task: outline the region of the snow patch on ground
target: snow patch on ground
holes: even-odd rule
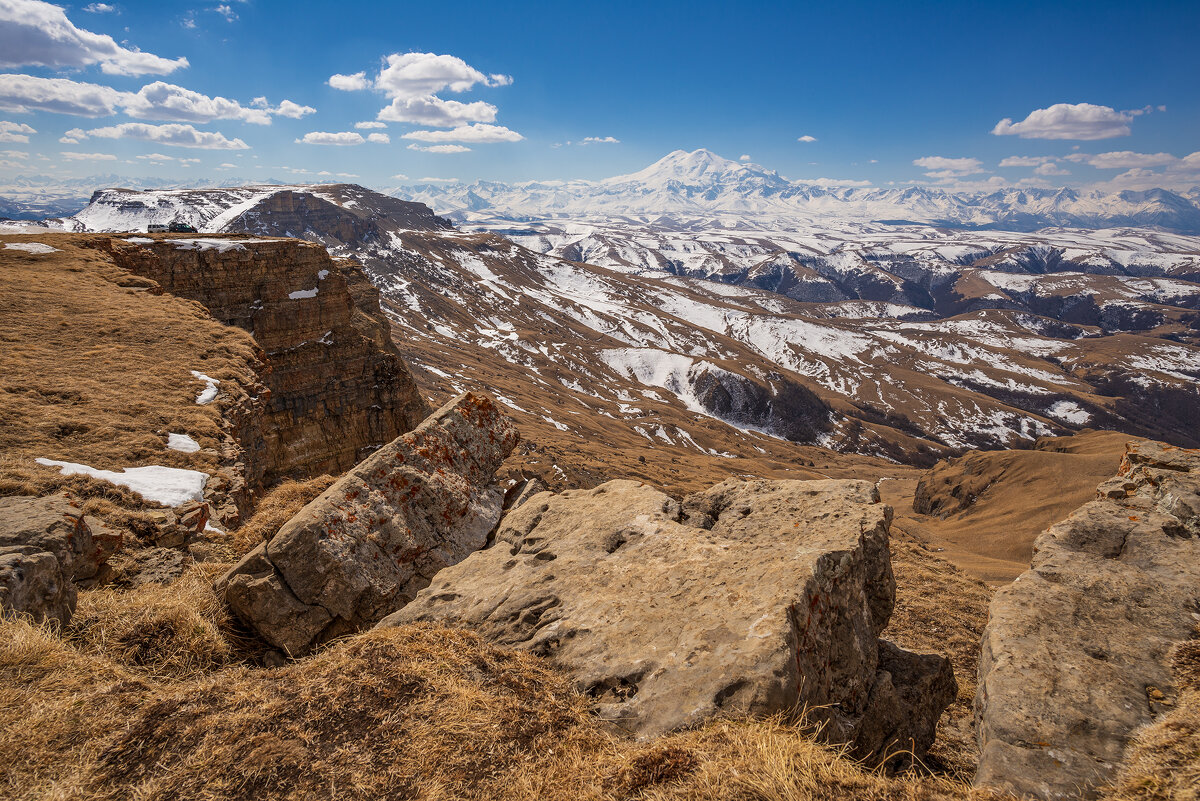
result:
[[[217,397],[220,381],[212,378],[200,372],[193,370],[190,374],[197,379],[207,384],[206,388],[197,395],[196,402],[199,405],[206,405],[210,403]]]
[[[167,448],[184,453],[194,453],[200,451],[200,446],[198,442],[187,434],[168,433]]]
[[[98,469],[82,464],[58,461],[37,457],[36,462],[41,465],[60,468],[62,475],[85,475],[124,487],[140,494],[147,500],[169,506],[178,506],[191,501],[204,501],[203,493],[208,474],[198,471],[152,465],[148,466],[126,468],[119,472]]]
[[[298,290],[289,293],[288,297],[293,300],[313,298],[318,294],[319,287],[315,287],[308,290]]]
[[[41,243],[33,242],[28,243],[7,243],[4,249],[23,251],[33,254],[47,254],[55,252],[59,252],[59,249]]]

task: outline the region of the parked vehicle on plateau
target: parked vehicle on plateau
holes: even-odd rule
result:
[[[157,224],[149,224],[147,228],[147,233],[164,233],[169,231],[169,227],[167,225]]]
[[[197,229],[189,224],[178,222],[172,222],[168,227],[170,233],[198,233]]]

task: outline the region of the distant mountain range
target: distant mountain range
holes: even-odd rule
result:
[[[867,188],[789,180],[756,164],[729,160],[702,148],[693,152],[675,151],[641,171],[600,181],[562,181],[507,183],[478,181],[468,184],[431,184],[396,187],[389,194],[426,203],[438,213],[459,222],[491,226],[504,222],[532,222],[565,218],[629,217],[644,222],[667,216],[675,224],[725,218],[723,227],[780,222],[811,223],[832,219],[860,222],[915,223],[964,228],[1033,231],[1048,227],[1153,227],[1181,233],[1200,233],[1200,186],[1181,194],[1161,189],[1106,194],[1065,189],[1010,189],[974,194],[948,192],[933,187]]]

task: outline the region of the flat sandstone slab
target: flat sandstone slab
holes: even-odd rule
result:
[[[579,686],[598,700],[600,715],[642,738],[703,722],[719,714],[764,715],[811,706],[832,740],[854,743],[860,756],[878,759],[897,743],[923,750],[930,743],[938,716],[955,695],[948,661],[900,651],[878,639],[892,611],[895,587],[887,542],[891,509],[879,503],[874,485],[860,481],[729,481],[679,502],[642,482],[612,481],[593,489],[538,494],[504,518],[493,545],[442,571],[412,603],[383,620],[381,627],[423,620],[467,626],[498,644],[522,648],[555,660],[571,672]],[[919,686],[917,703],[897,686],[904,680]]]

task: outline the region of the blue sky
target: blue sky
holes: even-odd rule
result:
[[[135,2],[53,4],[29,0],[0,0],[0,176],[113,174],[135,176],[358,181],[377,188],[424,177],[506,180],[597,178],[635,171],[673,150],[706,147],[735,160],[743,155],[792,179],[826,179],[879,186],[919,182],[966,190],[1020,186],[1182,187],[1200,184],[1200,140],[1200,72],[1193,53],[1200,38],[1200,3],[706,3],[473,3]]]

